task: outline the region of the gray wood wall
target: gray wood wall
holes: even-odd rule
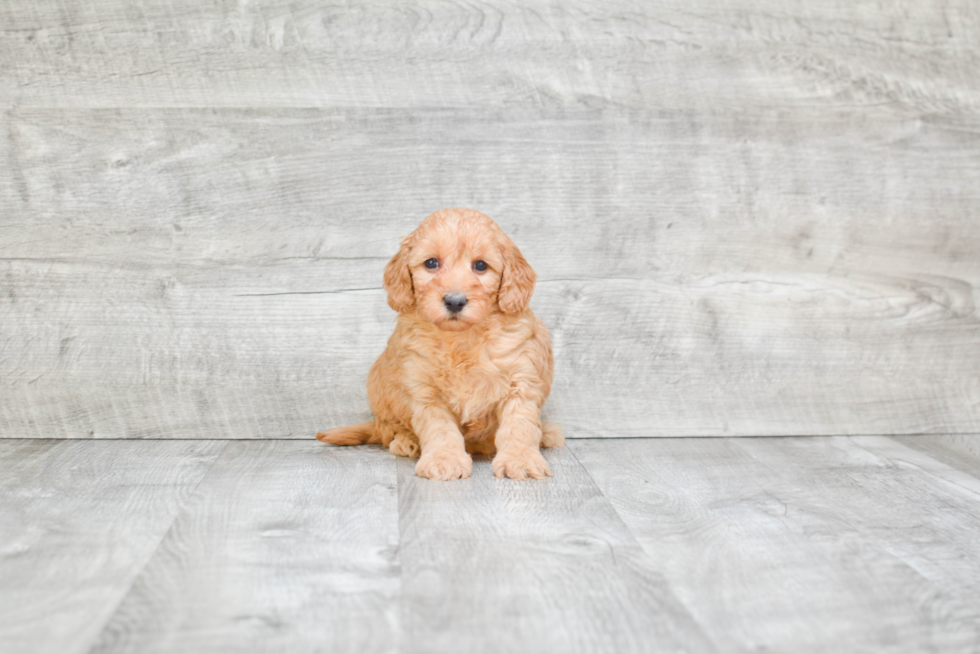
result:
[[[490,214],[514,237],[540,275],[533,306],[553,331],[557,357],[556,383],[546,412],[572,436],[631,436],[978,432],[980,425],[980,7],[974,0],[893,2],[766,0],[361,3],[58,0],[2,0],[0,14],[0,435],[6,437],[153,438],[309,438],[315,430],[368,418],[364,380],[394,323],[380,287],[383,264],[423,216],[445,206],[470,206]]]

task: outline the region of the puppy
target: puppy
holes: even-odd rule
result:
[[[374,421],[317,433],[318,440],[338,445],[381,443],[397,456],[418,457],[415,474],[435,480],[452,480],[471,476],[471,453],[491,454],[494,475],[520,480],[553,475],[539,448],[565,444],[558,426],[540,421],[540,410],[549,393],[553,376],[553,358],[549,331],[528,307],[537,276],[514,244],[489,217],[475,210],[459,208],[438,211],[424,219],[417,229],[402,241],[400,250],[385,267],[384,282],[390,307],[398,312],[397,324],[385,350],[369,371],[367,388]]]

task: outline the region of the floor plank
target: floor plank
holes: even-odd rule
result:
[[[935,459],[975,477],[980,477],[980,434],[940,434],[936,435],[923,435],[893,436],[894,440],[909,448],[922,452]]]
[[[874,443],[843,438],[777,439],[659,439],[570,442],[570,446],[685,604],[723,651],[827,652],[973,651],[980,639],[980,611],[974,601],[980,589],[980,556],[973,544],[980,539],[980,497],[961,485],[935,476],[922,467],[899,464],[893,451],[869,452]]]
[[[93,652],[347,652],[366,653],[394,651],[398,627],[398,530],[396,478],[393,456],[377,448],[331,448],[316,442],[269,441],[261,442],[235,441],[226,448],[102,632]]]
[[[413,460],[398,460],[403,591],[401,602],[405,652],[712,652],[714,648],[662,578],[648,569],[642,549],[570,452],[559,449],[545,453],[556,476],[545,481],[519,482],[494,478],[487,460],[476,461],[471,478],[448,484],[415,477]]]
[[[87,652],[99,632],[226,443],[209,441],[106,441],[2,440],[0,446],[0,641],[3,652],[67,654]]]
[[[880,435],[846,438],[791,439],[784,448],[763,439],[752,439],[741,445],[762,462],[788,472],[805,485],[807,496],[823,498],[829,505],[836,507],[838,518],[847,525],[849,531],[915,572],[922,582],[897,588],[897,597],[916,603],[917,615],[909,621],[922,631],[921,651],[932,647],[940,651],[975,651],[980,639],[980,552],[976,545],[980,540],[980,480]]]

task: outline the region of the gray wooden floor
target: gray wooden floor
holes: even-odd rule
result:
[[[0,440],[0,640],[4,652],[548,652],[690,651],[695,652],[975,652],[980,650],[980,442],[974,436],[870,437],[611,439],[579,440],[547,454],[556,477],[542,482],[496,480],[485,460],[476,462],[472,479],[444,484],[416,478],[410,462],[373,447],[337,448],[297,440]]]

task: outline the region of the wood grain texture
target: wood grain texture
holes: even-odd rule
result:
[[[571,436],[972,432],[980,425],[980,327],[976,311],[980,269],[980,226],[972,217],[980,208],[980,142],[944,119],[934,123],[851,112],[695,120],[640,112],[602,112],[542,120],[519,112],[425,112],[408,115],[372,111],[196,112],[22,110],[7,113],[14,126],[8,175],[16,207],[0,237],[4,339],[0,368],[12,391],[0,399],[1,432],[8,436],[261,438],[307,437],[318,429],[366,419],[364,379],[392,327],[380,284],[382,265],[419,218],[440,205],[482,206],[512,234],[542,275],[533,306],[553,331],[558,366],[549,411]]]
[[[977,602],[980,559],[972,545],[980,534],[978,507],[980,481],[884,437],[752,439],[583,440],[569,445],[646,550],[653,563],[722,651],[821,652],[842,649],[858,652],[920,651],[973,652],[980,637]]]
[[[179,517],[101,634],[92,652],[395,652],[398,624],[398,529],[396,481],[393,457],[377,448],[328,448],[318,443],[238,441],[230,444]]]
[[[937,460],[947,465],[980,478],[980,434],[941,434],[925,436],[895,436],[894,440],[909,448],[920,451]]]
[[[971,218],[980,201],[980,119],[974,114],[948,116],[898,112],[890,108],[780,109],[719,115],[640,109],[549,111],[476,108],[413,111],[336,109],[281,110],[17,109],[7,111],[2,192],[11,203],[0,237],[4,259],[65,259],[101,263],[259,265],[285,260],[297,262],[357,261],[379,271],[402,237],[435,209],[461,204],[481,206],[515,237],[546,278],[663,277],[726,273],[923,272],[975,281],[980,232]]]
[[[534,483],[495,479],[486,460],[476,460],[472,478],[448,484],[414,477],[411,462],[370,446],[346,449],[286,441],[105,441],[3,440],[0,449],[0,650],[44,654],[83,652],[660,652],[974,652],[980,639],[980,553],[980,476],[929,454],[949,445],[949,436],[918,436],[909,448],[903,438],[870,436],[809,438],[581,439],[545,453],[556,477]]]
[[[0,642],[2,651],[69,654],[86,652],[175,519],[226,443],[209,441],[131,442],[72,442],[45,440],[0,440]]]
[[[641,548],[575,458],[565,450],[544,451],[555,476],[544,481],[522,482],[495,479],[488,460],[476,460],[471,478],[451,483],[434,482],[414,476],[414,460],[398,459],[402,581],[401,609],[404,652],[614,652],[714,651],[714,647],[658,574],[651,574]]]
[[[381,269],[401,238],[427,213],[446,206],[473,206],[497,218],[541,274],[534,305],[556,337],[556,382],[547,411],[571,436],[977,433],[980,429],[980,324],[976,310],[980,279],[980,11],[967,0],[823,3],[771,0],[638,2],[369,4],[144,2],[124,7],[101,0],[0,5],[0,379],[0,437],[307,438],[316,430],[366,419],[364,378],[392,326],[380,287]]]
[[[0,78],[0,95],[5,106],[159,106],[235,107],[301,106],[406,107],[499,106],[575,107],[631,106],[725,111],[738,107],[868,104],[927,107],[934,112],[976,110],[980,77],[980,16],[970,0],[811,3],[804,0],[668,1],[653,6],[636,0],[504,3],[415,2],[392,5],[359,1],[327,6],[307,0],[201,4],[187,0],[148,1],[127,5],[101,0],[69,3],[44,0],[37,2],[6,2],[0,9],[0,58],[7,63]]]

